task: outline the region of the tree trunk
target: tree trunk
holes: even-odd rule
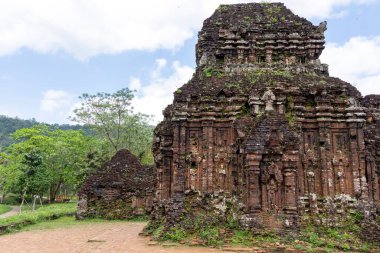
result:
[[[39,196],[41,208],[43,205],[42,201],[43,195],[43,194],[42,194],[40,195]]]
[[[22,201],[20,205],[20,213],[22,212],[22,208],[24,204],[25,200],[28,187],[29,182],[27,180],[27,184],[26,182],[24,189],[23,188]]]
[[[6,196],[6,192],[7,191],[3,190],[1,198],[1,202],[0,203],[2,204]]]
[[[55,202],[55,199],[58,191],[62,183],[62,181],[61,181],[55,186],[57,187],[52,186],[50,189],[50,202],[53,203]]]
[[[37,195],[33,195],[33,202],[32,207],[32,211],[35,211],[35,207],[36,199]]]
[[[26,189],[25,189],[22,195],[22,200],[20,206],[20,214],[22,212],[22,208],[24,204],[26,195]]]

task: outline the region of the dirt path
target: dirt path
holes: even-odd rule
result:
[[[101,252],[110,253],[172,253],[211,253],[222,252],[221,250],[206,248],[198,248],[182,246],[178,247],[165,247],[157,245],[151,246],[147,245],[150,239],[138,236],[145,224],[140,222],[120,222],[116,223],[87,224],[66,228],[62,228],[51,230],[38,230],[22,232],[8,235],[0,236],[0,253],[88,253],[97,253]]]
[[[1,215],[0,214],[0,218],[7,218],[18,214],[20,210],[20,207],[18,206],[12,206],[12,210]]]

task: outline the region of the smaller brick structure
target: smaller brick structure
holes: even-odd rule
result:
[[[127,219],[139,215],[143,215],[151,210],[155,190],[156,180],[156,170],[151,166],[142,166],[137,158],[126,149],[122,149],[115,154],[110,161],[107,162],[92,175],[87,178],[84,183],[78,194],[78,201],[77,218],[82,219],[86,217],[100,217],[114,219]]]

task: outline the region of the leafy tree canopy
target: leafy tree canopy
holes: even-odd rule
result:
[[[71,118],[73,121],[86,124],[95,130],[99,135],[105,138],[114,152],[122,148],[127,148],[134,154],[139,157],[142,163],[153,163],[153,158],[151,152],[151,147],[153,135],[153,127],[149,124],[151,117],[147,115],[138,113],[133,113],[133,108],[131,102],[134,96],[132,91],[127,88],[125,88],[113,93],[109,93],[101,92],[94,95],[84,94],[79,98],[82,100],[81,107],[74,110],[75,116]]]
[[[64,185],[74,190],[80,186],[85,177],[99,165],[93,166],[89,166],[89,154],[102,154],[102,142],[93,137],[85,136],[82,131],[57,129],[53,130],[45,125],[36,125],[30,128],[25,128],[17,130],[12,136],[16,142],[7,148],[6,152],[1,155],[0,174],[4,175],[4,181],[0,182],[5,190],[13,190],[25,194],[35,194],[40,195],[48,191],[50,192],[50,198],[54,199],[60,187]],[[7,183],[8,180],[13,183]]]

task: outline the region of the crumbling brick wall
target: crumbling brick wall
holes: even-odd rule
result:
[[[115,154],[110,161],[107,162],[93,174],[86,179],[78,194],[78,204],[77,217],[80,218],[97,216],[96,217],[124,219],[131,218],[137,215],[144,215],[151,210],[155,190],[156,174],[156,169],[152,166],[142,166],[137,158],[126,149],[122,149]]]
[[[364,133],[366,150],[366,158],[367,170],[366,174],[369,181],[369,194],[372,196],[375,203],[380,204],[380,183],[378,179],[378,175],[380,174],[380,95],[366,95],[363,100],[363,104],[367,109],[367,123],[364,129]]]

